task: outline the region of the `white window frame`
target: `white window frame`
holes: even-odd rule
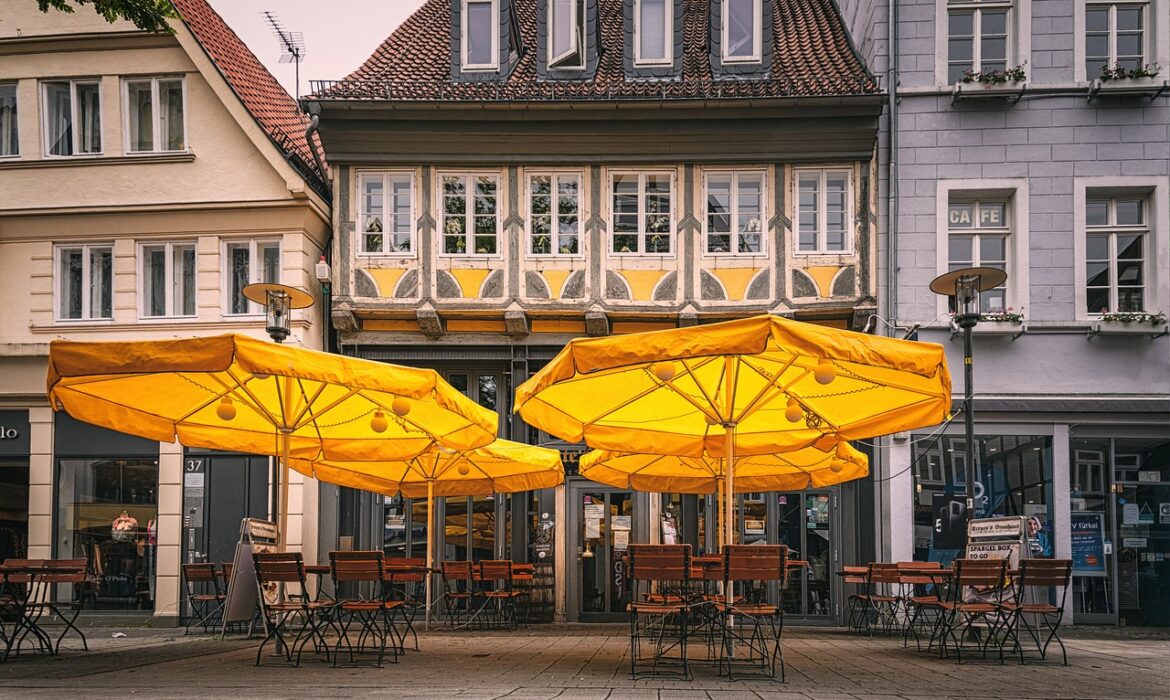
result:
[[[358,256],[367,257],[417,257],[417,191],[414,172],[407,170],[389,170],[387,171],[359,171],[355,180],[356,221],[355,234],[358,239],[355,249]],[[389,238],[394,232],[387,232],[386,228],[394,215],[391,209],[391,185],[393,181],[407,179],[410,185],[409,236],[409,251],[387,250]],[[383,224],[383,251],[366,250],[365,216],[369,213],[365,211],[364,183],[368,180],[381,178],[383,189],[382,210],[379,214]]]
[[[42,107],[42,130],[43,154],[45,158],[77,158],[98,157],[104,154],[106,140],[101,133],[105,124],[101,91],[102,81],[98,78],[44,79],[40,84],[40,95]],[[72,153],[67,155],[51,154],[51,150],[48,99],[47,92],[49,84],[67,83],[70,89],[71,147]],[[79,124],[79,102],[77,98],[77,88],[81,85],[95,85],[98,89],[99,136],[101,149],[94,151],[81,152],[79,146],[81,138],[81,130],[75,127]]]
[[[524,249],[527,258],[543,258],[568,259],[584,257],[583,217],[585,194],[585,177],[583,171],[573,170],[540,170],[526,173],[525,182],[525,236]],[[550,192],[552,199],[551,210],[550,253],[533,253],[531,244],[533,235],[532,226],[533,217],[532,200],[532,179],[541,176],[551,177]],[[578,184],[577,229],[576,233],[577,249],[575,253],[560,253],[560,232],[557,209],[557,189],[560,178],[576,178]]]
[[[113,269],[114,243],[71,243],[55,245],[53,259],[54,270],[53,277],[53,310],[55,322],[59,324],[88,323],[108,323],[113,321],[115,288],[115,274]],[[91,272],[92,264],[92,253],[99,249],[109,250],[111,257],[110,287],[111,305],[111,313],[110,317],[94,316],[91,306],[91,295],[87,293],[82,294],[82,316],[78,318],[64,317],[61,312],[64,279],[60,278],[61,266],[61,257],[64,250],[81,249],[84,257],[82,269],[82,287],[84,292],[92,286]]]
[[[1006,58],[1009,69],[1024,65],[1025,60],[1031,57],[1031,0],[971,0],[961,3],[948,3],[948,0],[936,0],[935,25],[935,82],[937,86],[951,86],[948,76],[949,72],[949,9],[993,8],[999,6],[1010,6],[1008,17],[1007,53]],[[1028,83],[1034,83],[1030,68],[1025,68],[1028,74]]]
[[[1001,179],[972,179],[938,180],[936,186],[936,274],[943,274],[949,269],[949,235],[948,216],[952,193],[959,199],[1006,199],[1009,205],[1007,211],[1010,218],[1007,257],[1007,279],[1004,303],[1016,309],[1028,309],[1030,303],[1029,244],[1029,183],[1027,178],[1005,178]],[[939,295],[936,299],[936,312],[940,318],[949,313],[948,297]]]
[[[729,33],[729,0],[722,0],[721,4],[722,20],[721,26],[722,32],[721,42],[722,62],[726,64],[745,64],[760,63],[762,59],[763,27],[764,22],[762,4],[763,0],[752,0],[754,21],[753,26],[753,51],[750,56],[733,56],[728,53],[730,44]]]
[[[181,241],[143,241],[138,244],[138,273],[140,280],[138,287],[139,301],[139,319],[147,321],[188,318],[198,316],[198,249],[195,241],[183,240]],[[163,248],[165,252],[164,260],[165,278],[164,305],[166,312],[161,315],[152,315],[148,313],[146,287],[149,281],[146,252],[148,248]],[[192,292],[192,314],[176,314],[176,289],[179,283],[174,266],[174,251],[188,247],[194,252],[193,271],[195,283]]]
[[[994,267],[998,261],[987,262],[983,258],[981,252],[982,237],[1002,237],[1004,241],[1004,258],[1002,262],[1005,271],[1011,269],[1013,257],[1012,223],[1014,219],[1012,213],[1013,203],[1010,195],[983,197],[968,196],[964,193],[956,195],[952,192],[954,198],[948,202],[948,250],[947,254],[948,268],[954,265],[949,256],[949,242],[956,237],[963,237],[971,239],[971,258],[962,267]],[[978,214],[967,228],[955,226],[950,221],[950,210],[953,205],[970,205],[972,212],[981,211],[985,205],[1003,204],[1003,220],[1000,226],[981,226]],[[1010,295],[1010,290],[1005,281],[1003,287],[1003,304],[1001,309],[989,309],[980,313],[1000,313],[1017,307]],[[989,298],[989,294],[994,290],[984,291],[980,298],[982,303]]]
[[[20,158],[20,116],[19,83],[8,81],[0,81],[0,89],[11,88],[13,92],[13,96],[14,108],[12,118],[12,125],[15,131],[15,141],[11,144],[12,148],[12,153],[0,153],[0,159]],[[0,140],[6,138],[3,127],[0,125]]]
[[[435,194],[437,230],[436,241],[436,249],[439,256],[447,258],[498,258],[502,257],[506,241],[502,224],[502,207],[504,194],[502,172],[494,171],[445,171],[436,173]],[[474,222],[475,212],[474,207],[473,180],[479,177],[490,177],[496,181],[495,229],[496,249],[495,253],[475,253],[474,248],[475,239]],[[465,208],[464,212],[465,222],[465,248],[463,252],[449,253],[445,252],[443,179],[449,177],[462,177],[465,181]]]
[[[249,318],[262,315],[266,312],[262,305],[249,300],[247,312],[231,312],[232,290],[232,275],[230,251],[236,245],[247,244],[249,253],[249,263],[248,284],[263,282],[263,264],[259,255],[261,246],[277,245],[277,258],[279,262],[277,283],[282,283],[284,270],[283,260],[284,248],[281,238],[256,238],[252,239],[223,239],[221,245],[222,296],[221,305],[223,315],[227,318]]]
[[[1146,10],[1143,20],[1144,42],[1144,64],[1156,64],[1161,66],[1163,72],[1155,78],[1148,78],[1130,81],[1139,84],[1160,82],[1165,79],[1165,72],[1170,61],[1170,30],[1165,28],[1170,20],[1170,0],[1145,0]],[[1074,79],[1078,82],[1090,82],[1098,79],[1099,73],[1087,74],[1085,66],[1086,56],[1086,5],[1143,4],[1142,0],[1108,2],[1101,0],[1076,0],[1074,16]],[[1115,56],[1115,39],[1116,25],[1113,24],[1113,40],[1110,54]]]
[[[634,66],[672,66],[674,62],[674,41],[673,36],[674,14],[674,0],[664,0],[664,55],[661,59],[653,57],[649,58],[643,57],[641,53],[641,5],[643,0],[634,0],[634,35],[633,39],[634,47]]]
[[[704,256],[717,257],[734,257],[739,258],[763,256],[767,255],[768,222],[769,218],[768,204],[769,186],[766,169],[712,169],[703,171],[702,184],[702,248]],[[732,229],[730,233],[730,250],[723,252],[711,252],[710,247],[708,182],[712,176],[731,177],[731,210],[727,213],[731,219]],[[759,214],[760,231],[760,250],[755,252],[740,252],[739,245],[742,232],[736,231],[739,214],[739,199],[738,195],[740,178],[745,176],[759,177],[761,185],[761,210]]]
[[[122,85],[123,119],[123,134],[124,152],[129,155],[139,155],[157,153],[184,153],[189,151],[188,120],[187,116],[188,102],[185,75],[160,75],[158,76],[123,76]],[[149,150],[133,150],[132,145],[130,125],[131,106],[130,93],[130,83],[146,83],[151,83],[153,147]],[[168,149],[163,147],[165,141],[161,102],[159,96],[159,80],[164,81],[179,81],[182,94],[182,132],[183,147],[179,149]]]
[[[824,167],[820,168],[794,168],[792,180],[793,194],[793,254],[797,256],[840,255],[851,255],[854,249],[854,239],[856,234],[854,218],[855,214],[855,178],[854,169],[847,167]],[[845,226],[843,246],[842,250],[829,250],[827,246],[825,182],[829,174],[844,174],[847,179]],[[818,228],[816,233],[817,245],[815,250],[801,250],[799,225],[800,207],[800,176],[809,173],[818,173]]]
[[[500,13],[500,5],[499,0],[461,0],[461,70],[470,72],[481,71],[495,71],[499,69]],[[485,64],[473,64],[469,62],[468,45],[469,34],[468,13],[468,6],[472,4],[484,4],[489,2],[491,6],[492,27],[491,38],[491,50],[492,62]]]
[[[607,256],[622,257],[640,257],[667,258],[674,257],[677,253],[677,220],[678,210],[677,181],[676,172],[671,170],[616,170],[608,172],[608,185],[606,195],[606,206],[609,211]],[[668,236],[669,252],[643,252],[646,237],[653,234],[645,230],[646,208],[646,180],[647,176],[668,176],[670,180],[670,211],[668,215],[669,225]],[[619,176],[638,176],[638,231],[633,233],[628,232],[616,233],[614,224],[616,212],[613,205],[615,180]],[[626,252],[618,252],[614,250],[614,239],[616,235],[635,235],[638,242],[637,250]]]
[[[564,70],[581,69],[585,67],[585,49],[584,22],[585,0],[562,0],[570,5],[568,12],[573,24],[571,47],[568,51],[558,55],[554,53],[554,35],[559,14],[556,9],[558,0],[548,0],[547,17],[547,64],[549,69]],[[575,55],[578,60],[572,63],[567,62]]]

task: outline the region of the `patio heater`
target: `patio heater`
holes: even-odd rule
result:
[[[313,297],[302,289],[275,283],[254,283],[243,287],[242,292],[247,299],[265,306],[266,333],[277,343],[281,343],[290,335],[290,310],[310,307],[313,303]]]
[[[984,267],[956,269],[932,279],[929,287],[933,293],[953,298],[954,323],[964,332],[964,386],[965,394],[963,408],[965,420],[965,463],[964,472],[966,491],[966,516],[968,523],[975,518],[975,462],[973,400],[973,366],[972,337],[973,329],[980,319],[981,312],[980,293],[998,287],[1006,281],[1007,275],[1003,270]]]

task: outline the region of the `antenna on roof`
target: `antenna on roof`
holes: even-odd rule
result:
[[[295,67],[296,97],[298,101],[300,92],[299,65],[305,55],[306,51],[302,33],[287,30],[280,19],[271,11],[262,11],[261,13],[270,26],[280,45],[282,53],[279,59],[279,63],[293,63]]]

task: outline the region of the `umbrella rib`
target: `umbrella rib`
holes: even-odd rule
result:
[[[680,360],[680,363],[688,376],[694,381],[697,388],[709,405],[705,407],[688,395],[682,392],[668,383],[668,385],[675,393],[691,403],[698,410],[706,416],[716,420],[721,423],[724,421],[723,417],[718,415],[714,397],[708,393],[704,387],[685,360]],[[693,369],[698,369],[716,358],[705,358],[706,359]]]
[[[275,428],[279,428],[280,425],[277,418],[249,388],[247,385],[250,380],[242,381],[232,373],[230,368],[227,373],[236,381],[236,386],[238,390],[243,392],[251,401],[249,405],[261,415],[267,418],[270,424]],[[231,389],[220,379],[214,376],[226,389]]]
[[[782,375],[795,363],[797,356],[794,354],[775,375],[771,376],[753,363],[746,357],[740,357],[740,362],[744,364],[750,369],[768,381],[762,389],[747,404],[741,413],[736,422],[741,422],[749,417],[759,409],[773,399],[762,401],[763,397],[772,389],[776,388]],[[788,393],[788,387],[808,374],[806,369],[805,373],[785,385],[778,386],[781,392]]]
[[[311,422],[317,417],[312,414],[312,406],[324,391],[327,384],[323,382],[319,384],[316,390],[310,398],[305,390],[304,379],[299,377],[296,380],[297,386],[300,391],[304,404],[292,422],[294,426],[294,430],[302,428],[306,423]],[[337,405],[335,403],[325,409],[322,413]],[[307,420],[305,419],[306,415],[311,417]]]
[[[347,393],[329,404],[319,412],[313,412],[313,405],[324,391],[326,385],[322,384],[310,399],[306,396],[306,406],[298,415],[294,427],[298,430],[306,425],[312,424],[320,437],[320,429],[315,425],[317,421],[327,413],[355,395],[360,394],[360,389],[348,388]],[[301,385],[303,395],[303,385]],[[300,385],[300,379],[297,384]]]

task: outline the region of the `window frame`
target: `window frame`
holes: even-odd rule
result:
[[[579,170],[533,170],[525,174],[525,216],[524,245],[525,257],[539,259],[575,259],[584,257],[583,213],[585,178],[584,172]],[[561,177],[576,177],[578,186],[577,197],[577,251],[573,253],[560,253],[560,231],[555,202],[558,182]],[[550,188],[550,195],[554,200],[550,208],[551,226],[551,253],[533,253],[531,244],[533,236],[532,179],[543,176],[551,177]]]
[[[584,24],[585,0],[565,0],[571,4],[569,14],[573,23],[572,42],[572,47],[567,51],[559,55],[555,55],[554,36],[558,14],[556,10],[557,0],[548,0],[547,7],[547,67],[551,70],[577,70],[584,69],[586,61]],[[573,63],[568,62],[575,54],[577,61]]]
[[[854,170],[850,167],[807,167],[794,169],[792,177],[793,195],[793,255],[798,256],[837,255],[851,255],[854,251],[854,238],[856,234],[853,223],[855,214],[854,191]],[[844,240],[842,250],[829,250],[827,246],[826,210],[825,185],[826,177],[831,174],[845,174],[847,179]],[[817,245],[815,250],[800,250],[800,190],[801,174],[818,173],[818,203],[817,208],[818,226],[816,234]]]
[[[40,82],[40,91],[42,119],[42,145],[43,157],[47,159],[100,157],[104,155],[105,141],[101,133],[104,124],[101,91],[102,79],[96,78],[75,78],[45,79]],[[49,86],[56,84],[68,84],[70,92],[70,100],[71,154],[51,154],[50,125],[50,112],[47,91]],[[73,127],[79,123],[79,102],[77,98],[77,88],[82,85],[92,85],[97,87],[98,101],[98,136],[100,147],[97,151],[82,152],[79,147],[81,140],[80,130]]]
[[[178,240],[176,241],[142,241],[138,243],[137,249],[138,258],[137,271],[140,282],[137,289],[139,298],[138,309],[139,319],[143,321],[159,321],[195,318],[198,314],[198,248],[195,240]],[[146,267],[147,263],[146,250],[160,247],[165,250],[164,267],[165,286],[164,295],[164,306],[166,313],[159,315],[147,314],[147,297],[146,286],[149,280]],[[175,250],[189,247],[193,254],[193,265],[192,314],[175,313],[176,306],[174,256]]]
[[[1107,235],[1107,262],[1109,277],[1107,310],[1103,311],[1093,311],[1088,308],[1088,273],[1085,269],[1085,283],[1080,287],[1086,299],[1080,309],[1090,318],[1099,318],[1102,314],[1119,312],[1119,291],[1121,287],[1118,272],[1120,260],[1117,248],[1117,236],[1122,235],[1141,235],[1142,309],[1128,309],[1123,313],[1145,313],[1151,311],[1150,298],[1151,224],[1151,210],[1149,193],[1140,191],[1124,192],[1103,192],[1089,190],[1085,194],[1085,213],[1090,202],[1104,200],[1107,204],[1107,224],[1090,226],[1083,215],[1081,221],[1086,251],[1082,265],[1086,267],[1089,262],[1087,251],[1088,235]],[[1136,200],[1141,204],[1142,225],[1121,225],[1116,223],[1116,207],[1118,200]],[[1136,285],[1123,285],[1130,288]]]
[[[606,198],[608,213],[608,237],[607,256],[624,257],[636,257],[669,258],[677,255],[678,196],[677,171],[652,169],[642,170],[637,169],[629,170],[622,169],[609,171]],[[646,177],[664,175],[670,177],[670,210],[668,214],[669,227],[668,236],[669,250],[665,252],[644,252],[645,238],[653,234],[644,229],[646,213]],[[634,175],[638,177],[638,212],[639,230],[635,232],[623,232],[619,235],[635,235],[638,242],[638,249],[627,252],[614,251],[614,241],[617,234],[615,227],[614,188],[617,176]]]
[[[960,2],[948,2],[948,0],[936,0],[935,28],[944,28],[935,32],[935,84],[940,87],[953,88],[953,83],[949,82],[949,9],[962,9],[966,7],[1006,5],[1010,3],[1006,61],[1009,68],[1023,65],[1025,59],[1031,58],[1031,27],[1032,23],[1031,0],[964,0]],[[1028,83],[1035,82],[1029,74]],[[1076,0],[1082,3],[1086,0]]]
[[[278,270],[278,278],[274,281],[281,284],[283,277],[283,260],[284,248],[281,238],[265,237],[245,238],[221,239],[221,258],[222,289],[221,312],[226,319],[248,319],[264,315],[265,311],[264,306],[248,299],[248,312],[234,312],[230,310],[232,298],[232,276],[230,252],[234,246],[244,243],[248,243],[249,257],[249,265],[248,284],[263,282],[263,263],[258,261],[261,247],[274,244],[277,250]]]
[[[112,323],[114,316],[115,277],[114,268],[114,244],[110,242],[98,243],[64,243],[54,245],[53,252],[54,278],[53,289],[54,301],[53,306],[54,322],[58,324],[93,323]],[[64,296],[62,286],[64,279],[60,277],[63,252],[71,249],[81,249],[83,255],[82,278],[82,315],[76,318],[62,316],[62,301]],[[109,251],[111,259],[110,276],[110,317],[94,316],[91,306],[91,296],[87,291],[92,285],[91,271],[92,265],[92,253],[98,249],[104,249]]]
[[[13,102],[12,131],[14,136],[12,143],[12,151],[9,153],[0,152],[0,160],[19,158],[21,154],[20,143],[20,112],[19,83],[15,81],[0,81],[0,90],[11,87]],[[0,132],[0,143],[4,143],[5,137],[1,129]]]
[[[500,14],[500,0],[461,0],[461,24],[460,29],[461,59],[460,70],[470,72],[490,72],[499,70]],[[491,50],[492,62],[487,64],[473,64],[469,62],[469,38],[468,7],[474,4],[490,4],[491,10]]]
[[[764,20],[763,13],[763,0],[752,0],[753,32],[753,50],[750,56],[733,56],[728,53],[730,42],[729,32],[730,0],[721,0],[721,62],[725,64],[750,64],[762,62],[763,29]]]
[[[948,270],[954,264],[950,257],[949,244],[955,237],[965,237],[971,239],[971,253],[969,261],[964,261],[963,267],[993,267],[998,261],[986,263],[981,253],[982,236],[1004,238],[1004,258],[1002,262],[1005,272],[1012,270],[1014,258],[1013,241],[1014,204],[1012,195],[1004,194],[996,194],[988,196],[975,196],[953,189],[947,203],[947,251],[946,255]],[[975,216],[970,227],[964,228],[950,226],[950,211],[953,206],[966,204],[972,207],[972,212],[978,212],[984,205],[1003,205],[1003,223],[999,226],[980,226],[978,222],[979,216]],[[1001,313],[1009,309],[1016,309],[1011,289],[1005,279],[1004,284],[994,289],[1003,289],[1003,303],[1001,309],[980,310],[980,313]],[[988,297],[980,296],[981,302]]]
[[[710,257],[732,257],[736,258],[757,257],[766,257],[768,253],[768,225],[769,215],[768,206],[769,184],[766,168],[728,169],[713,168],[702,172],[702,223],[701,221],[703,255]],[[732,229],[729,233],[731,240],[731,249],[723,252],[714,252],[710,250],[709,209],[709,179],[713,176],[731,176],[731,209],[728,213],[732,223]],[[759,213],[760,225],[759,235],[760,239],[759,251],[739,251],[740,237],[744,234],[736,230],[739,212],[739,183],[741,176],[751,176],[758,176],[760,183],[761,208]]]
[[[358,172],[355,181],[356,220],[355,231],[358,241],[355,247],[356,255],[363,257],[386,257],[409,258],[417,257],[418,226],[417,224],[418,196],[414,172],[409,170],[369,170]],[[409,202],[409,251],[387,250],[387,222],[393,218],[390,208],[390,185],[397,178],[407,178],[410,187]],[[367,233],[364,228],[366,214],[364,184],[367,180],[381,177],[383,186],[382,205],[383,238],[381,251],[371,251],[366,249],[366,237]]]
[[[951,14],[956,11],[963,12],[969,11],[973,13],[972,40],[972,56],[969,69],[974,72],[983,71],[982,46],[984,35],[983,28],[983,13],[987,10],[1006,10],[1005,27],[1005,50],[1004,61],[1006,70],[1016,67],[1019,63],[1016,59],[1016,26],[1017,9],[1013,0],[971,0],[967,2],[948,1],[945,8],[947,29],[945,39],[947,49],[944,65],[946,84],[961,82],[961,78],[952,82],[950,78],[950,68],[953,61],[949,50],[950,39],[949,22]]]
[[[1165,72],[1165,66],[1170,63],[1170,31],[1159,31],[1170,19],[1170,0],[1113,0],[1076,0],[1074,14],[1073,68],[1075,82],[1092,82],[1098,79],[1099,73],[1090,74],[1086,73],[1086,11],[1089,5],[1144,5],[1145,9],[1143,16],[1143,64],[1160,64]],[[1164,77],[1163,73],[1156,77],[1126,80],[1126,84],[1145,85],[1152,83],[1160,84]],[[1111,32],[1111,55],[1115,57],[1115,43],[1116,25],[1114,21]]]
[[[436,173],[435,197],[436,209],[436,236],[437,254],[444,258],[473,258],[486,259],[503,257],[507,237],[503,232],[502,202],[504,177],[501,171],[493,170],[451,170]],[[495,180],[496,190],[495,217],[496,223],[495,230],[496,250],[492,253],[474,253],[475,234],[474,225],[474,194],[468,195],[472,191],[471,180],[479,177],[490,177]],[[465,207],[464,211],[465,225],[465,250],[461,252],[445,253],[444,212],[445,205],[443,187],[443,179],[448,177],[461,177],[465,179]]]
[[[1087,15],[1090,8],[1104,7],[1108,9],[1107,33],[1108,53],[1106,65],[1110,67],[1116,66],[1118,62],[1118,38],[1117,11],[1119,6],[1140,6],[1141,14],[1141,31],[1142,35],[1141,48],[1142,53],[1138,64],[1143,66],[1149,64],[1152,45],[1151,38],[1152,29],[1151,22],[1151,3],[1140,0],[1130,1],[1106,1],[1098,0],[1084,3],[1082,15],[1083,20],[1082,29],[1077,35],[1082,48],[1081,57],[1081,68],[1085,70],[1086,80],[1096,79],[1096,75],[1091,76],[1087,70],[1088,52],[1087,42],[1088,38]]]
[[[664,46],[663,58],[647,58],[642,56],[641,47],[641,8],[644,0],[634,0],[633,12],[634,30],[633,40],[634,58],[634,66],[639,67],[664,66],[673,66],[674,62],[673,38],[674,24],[674,0],[663,0]]]
[[[127,76],[122,77],[122,102],[123,110],[122,119],[124,152],[128,155],[173,154],[189,152],[188,115],[188,100],[185,76],[181,75]],[[130,84],[150,82],[151,87],[153,148],[149,150],[133,150],[130,130],[131,103],[130,98]],[[160,147],[165,141],[162,131],[161,102],[159,96],[160,92],[159,81],[178,81],[182,92],[182,135],[183,147],[178,149],[168,149]]]

